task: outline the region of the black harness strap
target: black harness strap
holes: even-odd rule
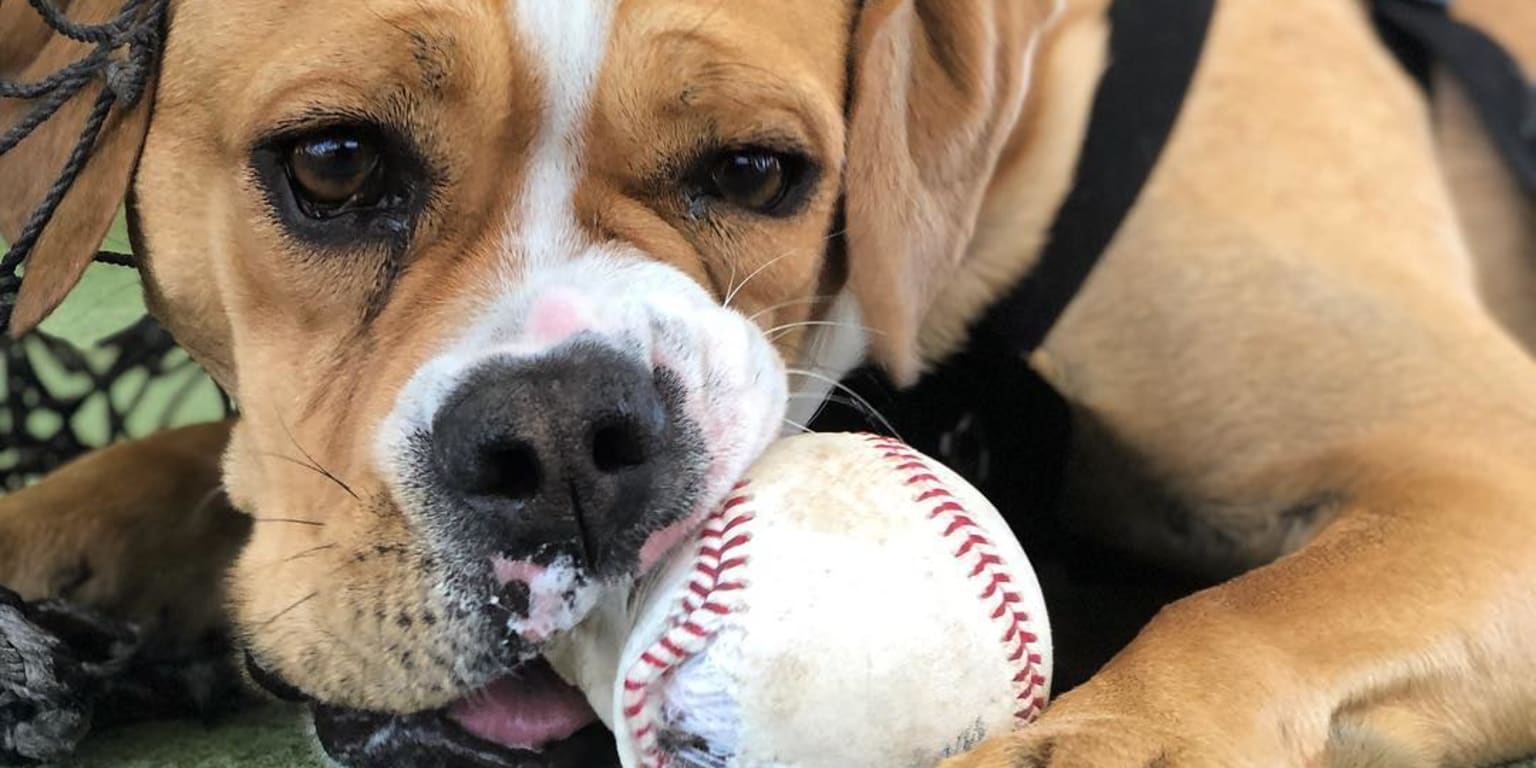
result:
[[[1152,172],[1171,133],[1204,48],[1215,0],[1179,0],[1175,2],[1117,0],[1110,10],[1109,65],[1097,90],[1072,189],[1060,208],[1037,266],[983,318],[981,328],[1002,338],[1015,352],[1026,356],[1039,347],[1107,249]]]
[[[1467,92],[1493,142],[1527,193],[1536,195],[1536,88],[1526,79],[1518,63],[1500,45],[1478,29],[1453,19],[1449,13],[1449,0],[1376,0],[1372,12],[1385,40],[1403,64],[1428,90],[1431,64],[1442,63]]]

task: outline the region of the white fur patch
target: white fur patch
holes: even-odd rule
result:
[[[512,633],[536,643],[544,642],[558,632],[568,630],[577,624],[593,607],[601,593],[598,585],[587,583],[569,556],[564,556],[543,569],[529,583],[529,608],[526,616],[513,616],[506,620],[507,629]]]
[[[583,240],[573,211],[573,194],[582,170],[583,134],[595,87],[605,54],[616,0],[516,0],[511,11],[513,25],[539,68],[539,80],[544,90],[543,117],[518,207],[513,211],[508,229],[509,253],[517,253],[528,270],[543,262],[571,255]]]

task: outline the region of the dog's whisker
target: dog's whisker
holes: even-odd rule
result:
[[[340,488],[354,499],[360,502],[361,498],[355,493],[351,487],[323,467],[313,463],[275,452],[261,451],[259,455],[284,461],[311,471],[326,479]]]
[[[747,318],[749,321],[754,322],[763,315],[778,310],[793,306],[809,304],[815,304],[836,299],[836,295],[820,295],[795,299],[782,302],[763,308]]]
[[[858,329],[874,334],[880,333],[867,326],[837,321],[802,321],[798,322],[787,323],[776,326],[764,332],[770,341],[779,339],[793,329],[804,327],[844,327]]]
[[[726,294],[722,301],[722,307],[728,307],[731,300],[734,295],[735,289],[737,268],[735,259],[728,259],[727,264],[731,270],[727,282],[727,287]]]
[[[733,300],[749,282],[783,259],[795,253],[796,249],[791,249],[769,260],[758,267],[733,288],[729,289],[722,302],[722,307],[729,308]],[[732,265],[734,276],[734,261]]]
[[[900,440],[900,435],[888,419],[865,398],[847,386],[828,376],[812,371],[795,368],[788,368],[785,372],[790,375],[797,375],[802,376],[825,383],[849,396],[860,411],[874,420],[881,427]]]
[[[251,520],[256,523],[279,523],[311,526],[318,527],[325,527],[326,523],[320,521],[306,520],[294,518],[252,517]]]
[[[738,284],[735,281],[735,261],[728,262],[731,269],[731,275],[726,295],[722,301],[722,306],[728,308],[733,300],[750,281],[761,274],[779,261],[796,253],[798,249],[790,249],[769,260],[757,268]],[[822,300],[836,298],[833,296],[818,296],[807,299],[801,299],[772,307],[766,310],[761,310],[750,318],[755,320],[757,316],[767,311],[796,303],[811,303]],[[845,234],[847,230],[843,229],[830,233],[823,238],[824,241],[829,241]]]
[[[264,630],[286,615],[319,595],[319,591],[315,590],[302,597],[264,621],[259,625],[259,629]]]
[[[785,398],[790,400],[803,399],[813,399],[846,405],[853,406],[857,405],[852,399],[845,396],[831,393],[826,394],[806,393],[794,393],[789,395]]]
[[[308,548],[276,560],[257,564],[251,566],[251,571],[260,571],[270,569],[287,563],[306,558],[325,551],[336,549],[338,545],[334,543],[329,543]]]
[[[856,411],[861,411],[859,404],[846,396],[830,393],[825,394],[805,393],[795,393],[788,395],[787,399],[794,400],[814,399],[818,401],[816,409],[809,418],[807,423],[814,422],[829,405],[835,404],[842,405]],[[816,430],[807,429],[808,433]]]
[[[788,426],[792,427],[798,430],[802,433],[807,434],[813,433],[812,429],[805,425],[788,418],[783,418],[782,422]]]
[[[296,439],[283,418],[278,413],[278,421],[294,446],[309,463],[309,467],[337,485],[356,500],[361,501],[360,497],[356,494],[350,486],[318,462]]]
[[[279,563],[285,563],[311,556],[320,552],[335,549],[338,545],[332,543],[330,544],[318,545],[299,552],[282,559]]]
[[[221,482],[205,493],[193,510],[194,514],[199,516],[224,493],[224,487]]]

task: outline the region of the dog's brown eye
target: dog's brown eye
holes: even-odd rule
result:
[[[297,193],[311,214],[324,215],[346,209],[368,206],[378,202],[380,186],[377,182],[381,163],[379,150],[374,142],[363,136],[344,133],[334,133],[299,139],[287,154],[289,173]]]
[[[751,211],[773,214],[784,201],[793,181],[789,158],[777,153],[759,150],[729,151],[717,159],[710,173],[710,179],[718,196],[729,203]]]

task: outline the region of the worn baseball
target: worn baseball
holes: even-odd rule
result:
[[[1039,586],[1024,552],[1001,517],[981,494],[949,469],[895,440],[867,435],[819,434],[782,439],[761,459],[699,531],[630,592],[611,594],[586,621],[548,650],[552,665],[583,691],[614,734],[625,768],[929,766],[1033,719],[1047,703],[1052,659],[1049,629]]]

